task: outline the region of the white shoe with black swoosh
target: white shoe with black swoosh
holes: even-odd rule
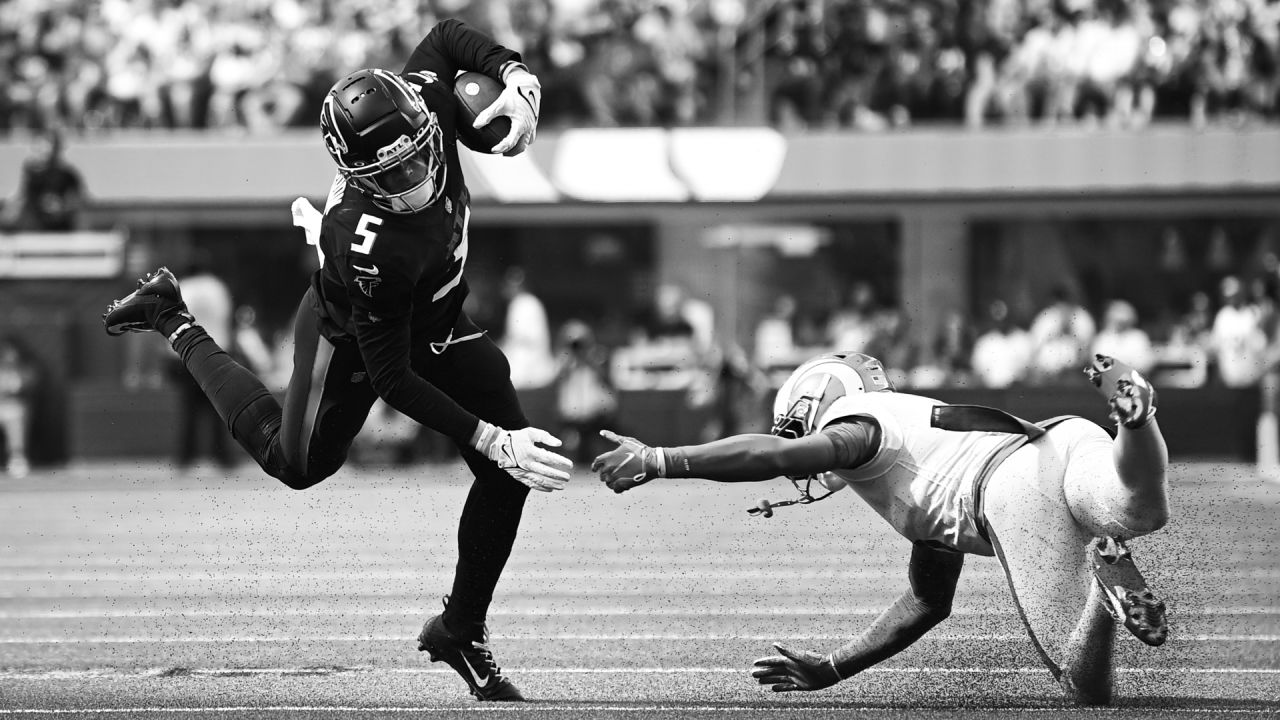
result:
[[[454,669],[467,684],[472,695],[481,701],[496,701],[521,702],[526,700],[517,687],[503,676],[487,645],[488,638],[487,627],[481,640],[468,640],[453,633],[446,626],[440,614],[427,621],[418,637],[419,651],[428,651],[432,662],[444,661]]]

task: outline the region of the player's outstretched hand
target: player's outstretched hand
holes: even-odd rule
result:
[[[784,647],[779,642],[772,645],[779,655],[765,657],[755,661],[752,675],[760,685],[771,685],[774,692],[805,691],[817,690],[832,686],[841,680],[830,656],[823,656],[807,651],[794,651]]]
[[[490,425],[482,435],[476,448],[519,481],[536,490],[547,492],[563,489],[569,480],[573,462],[557,453],[539,446],[560,447],[561,441],[546,431],[531,427],[510,431]]]
[[[498,99],[478,114],[473,124],[475,128],[485,127],[497,116],[508,116],[511,120],[511,130],[505,138],[492,148],[491,152],[495,154],[506,154],[511,150],[516,155],[535,140],[539,116],[541,92],[540,83],[536,76],[522,69],[517,69],[510,72],[505,79],[505,87]]]
[[[647,482],[660,474],[656,450],[631,437],[621,436],[609,430],[601,430],[600,435],[611,442],[616,443],[618,447],[598,456],[591,465],[591,471],[599,473],[601,481],[616,493],[620,493]]]

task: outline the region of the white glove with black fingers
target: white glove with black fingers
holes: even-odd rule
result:
[[[561,441],[546,431],[531,427],[515,430],[506,430],[482,421],[477,429],[473,446],[518,481],[536,490],[547,492],[563,489],[569,480],[573,461],[538,445],[557,447],[562,445]]]
[[[478,115],[472,125],[476,128],[483,127],[499,116],[510,117],[512,126],[506,138],[493,147],[491,152],[495,154],[517,155],[535,140],[540,111],[541,89],[539,79],[521,65],[514,65],[504,77],[505,88],[498,98]]]

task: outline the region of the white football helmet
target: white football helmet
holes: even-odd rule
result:
[[[816,428],[816,423],[835,400],[849,394],[895,390],[879,359],[860,353],[844,351],[822,355],[805,362],[794,371],[779,390],[774,400],[772,434],[793,439],[810,435]]]

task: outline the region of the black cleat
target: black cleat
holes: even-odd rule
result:
[[[159,321],[162,317],[175,314],[184,318],[186,322],[194,322],[182,299],[177,278],[165,266],[160,268],[138,280],[137,289],[129,295],[111,303],[102,317],[106,331],[110,335],[117,336],[129,332],[149,332],[157,330]]]
[[[490,701],[523,702],[525,699],[517,687],[503,676],[487,645],[488,637],[487,628],[481,641],[470,641],[451,632],[446,626],[441,615],[437,615],[427,622],[418,636],[419,651],[428,651],[432,662],[444,661],[452,667],[468,685],[471,693],[478,701]]]
[[[1092,383],[1108,402],[1110,410],[1109,416],[1112,421],[1131,429],[1136,429],[1145,425],[1156,413],[1156,391],[1144,377],[1130,366],[1109,356],[1095,354],[1095,358],[1084,371]]]
[[[1122,622],[1130,633],[1148,645],[1159,646],[1167,640],[1168,632],[1165,603],[1157,598],[1148,587],[1145,580],[1133,561],[1129,550],[1122,541],[1108,537],[1098,539],[1090,553],[1095,579],[1103,593],[1107,610],[1117,622]]]

